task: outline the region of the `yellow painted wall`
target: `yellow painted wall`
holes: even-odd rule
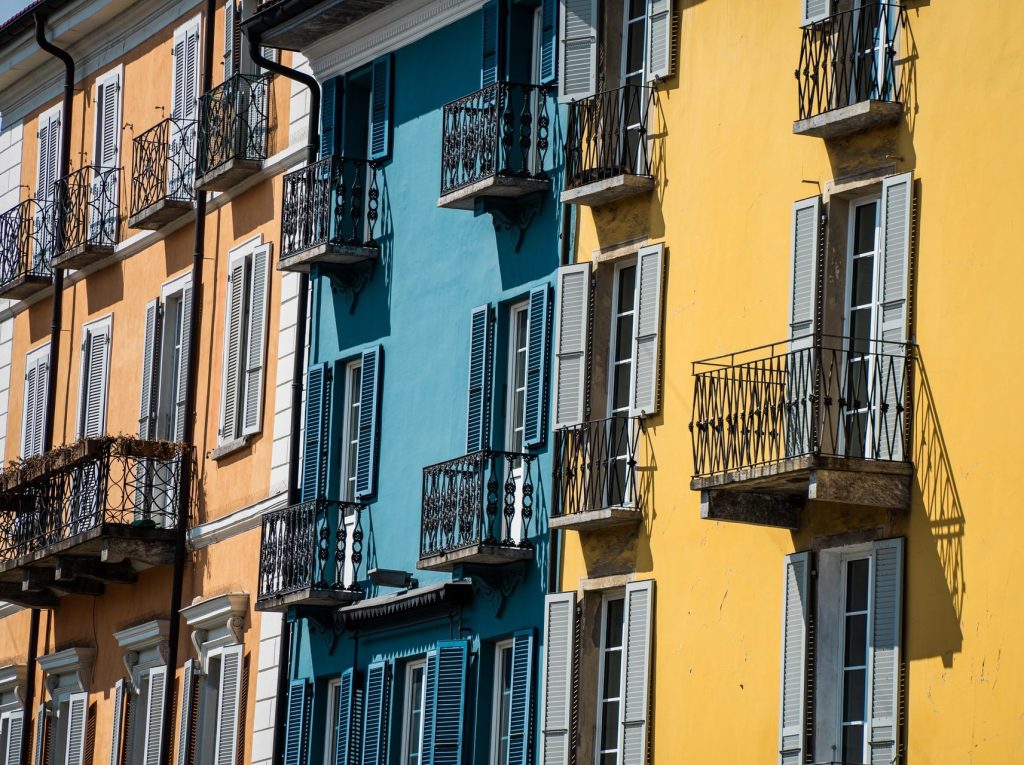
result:
[[[586,260],[594,250],[644,236],[667,243],[662,408],[649,429],[656,461],[654,508],[639,539],[637,578],[657,578],[653,742],[654,762],[773,762],[777,757],[783,557],[821,535],[867,526],[907,537],[904,640],[908,672],[906,710],[907,764],[1024,762],[1024,719],[1016,680],[1024,676],[1024,652],[1017,637],[1024,626],[1024,558],[1018,550],[1023,527],[1014,486],[1022,453],[1012,424],[1024,363],[1014,329],[1023,325],[1020,190],[1024,145],[1016,136],[1022,109],[1024,40],[1008,32],[1024,22],[1024,8],[1013,0],[973,3],[906,2],[914,49],[907,56],[912,75],[906,114],[888,151],[878,135],[854,139],[840,151],[828,151],[822,139],[792,135],[798,100],[794,76],[800,44],[798,1],[682,0],[678,73],[659,88],[664,130],[655,196],[580,214],[577,256]],[[899,171],[914,170],[919,204],[915,328],[920,350],[914,442],[916,466],[911,510],[895,514],[810,502],[798,532],[700,520],[699,495],[687,486],[693,469],[690,435],[693,360],[785,339],[788,329],[791,205],[843,173],[844,156],[880,149]],[[586,570],[576,533],[567,533],[562,586],[574,590]]]

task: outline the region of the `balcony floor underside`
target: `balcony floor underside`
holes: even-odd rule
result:
[[[52,277],[31,275],[24,275],[16,277],[0,286],[0,298],[6,299],[19,300],[30,296],[41,290],[45,289],[52,285]]]
[[[131,216],[128,222],[130,228],[150,230],[158,230],[169,223],[174,221],[193,210],[193,203],[189,201],[164,197]]]
[[[271,597],[265,597],[258,599],[255,607],[257,611],[285,612],[294,607],[299,608],[335,608],[352,604],[362,599],[364,593],[356,591],[315,588],[310,587]]]
[[[207,192],[216,191],[222,192],[230,190],[237,184],[262,169],[262,160],[239,158],[233,158],[212,169],[196,179],[195,188],[199,191]]]
[[[500,565],[513,562],[533,559],[534,552],[532,548],[526,548],[496,544],[475,544],[449,551],[421,557],[417,564],[419,570],[450,571],[457,565],[469,564],[482,565]]]
[[[375,246],[351,244],[326,243],[313,246],[306,249],[281,258],[277,266],[278,270],[308,273],[313,264],[339,265],[348,265],[375,260],[379,254],[379,249]]]

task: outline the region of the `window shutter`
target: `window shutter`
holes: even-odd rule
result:
[[[815,331],[815,322],[817,287],[817,268],[821,203],[820,196],[795,202],[793,210],[791,254],[790,344],[791,350],[801,350],[812,346],[811,334]]]
[[[149,440],[156,438],[156,411],[159,374],[159,360],[161,308],[159,299],[152,299],[146,306],[144,324],[144,340],[141,379],[141,387],[139,421],[139,438]]]
[[[586,415],[585,411],[586,391],[588,380],[588,343],[591,275],[591,264],[587,262],[561,267],[558,272],[558,292],[556,314],[554,389],[554,429],[569,427],[582,423]]]
[[[174,416],[173,438],[175,442],[184,442],[185,438],[187,409],[188,377],[190,358],[190,349],[191,325],[193,317],[192,302],[192,284],[187,284],[182,291],[181,299],[182,323],[182,342],[179,357],[177,393]]]
[[[220,439],[222,443],[230,441],[240,436],[238,417],[240,374],[242,359],[242,349],[244,316],[246,255],[233,257],[229,270],[225,319],[223,384],[221,408],[221,426]]]
[[[420,750],[423,755],[423,765],[433,765],[435,709],[437,681],[437,649],[427,651],[425,662],[424,677],[424,699],[422,717],[422,738]]]
[[[336,750],[334,754],[334,765],[350,765],[353,736],[353,697],[354,671],[352,667],[341,673],[337,714],[337,733]]]
[[[647,70],[648,78],[652,80],[669,77],[673,72],[673,52],[672,48],[673,32],[672,0],[647,0],[648,61]]]
[[[116,167],[118,163],[118,147],[120,132],[120,77],[116,72],[97,83],[97,110],[95,163],[105,168]]]
[[[237,644],[223,648],[221,663],[221,680],[218,701],[217,727],[215,737],[215,765],[236,765],[239,713],[241,697],[241,687],[243,668],[243,645]]]
[[[576,599],[575,592],[549,594],[545,599],[545,611],[542,674],[541,731],[541,765],[568,765],[570,757],[573,691],[575,665]]]
[[[809,609],[809,581],[811,562],[809,551],[788,555],[785,561],[783,587],[783,614],[780,692],[780,722],[779,765],[803,765],[805,752],[806,673]]]
[[[172,71],[172,102],[171,117],[179,118],[184,117],[186,96],[186,76],[185,72],[187,55],[187,31],[183,29],[177,29],[174,34],[172,53],[173,64]]]
[[[85,757],[85,749],[87,726],[88,705],[89,705],[88,693],[74,693],[69,696],[67,735],[65,750],[65,765],[83,765]]]
[[[358,424],[358,439],[357,443],[355,495],[358,500],[374,494],[377,468],[377,446],[382,367],[382,346],[379,345],[362,353],[360,373],[360,400]]]
[[[390,687],[390,665],[386,662],[381,661],[370,664],[367,671],[362,741],[361,765],[385,765],[387,761],[387,746]]]
[[[41,118],[39,131],[38,150],[37,199],[48,200],[53,198],[55,182],[60,175],[59,160],[59,152],[61,137],[61,116],[60,111],[55,111],[46,118]]]
[[[241,37],[241,32],[239,24],[239,10],[236,5],[236,0],[228,0],[225,4],[224,51],[224,79],[227,80],[240,71]]]
[[[541,23],[542,27],[540,49],[540,84],[549,84],[555,80],[557,75],[557,33],[559,4],[558,0],[541,0]]]
[[[149,693],[147,702],[146,725],[144,733],[144,752],[142,761],[144,765],[160,765],[160,750],[163,725],[164,696],[167,673],[167,667],[155,667],[149,670]]]
[[[499,765],[529,765],[532,742],[532,716],[534,644],[535,640],[533,630],[525,630],[514,633],[512,647],[512,666],[510,710],[508,729],[508,753],[507,762]]]
[[[186,119],[196,119],[198,112],[199,82],[199,23],[189,25],[185,37],[185,63],[183,69],[184,78],[183,93],[183,103],[181,116]]]
[[[387,54],[374,60],[372,64],[370,145],[369,160],[379,160],[384,158],[390,153],[391,69],[391,55]]]
[[[499,77],[500,55],[500,25],[498,0],[488,0],[482,9],[482,54],[481,87],[486,87],[498,81]]]
[[[323,159],[334,154],[335,140],[335,127],[337,111],[337,78],[332,78],[321,83],[321,137],[320,158]]]
[[[263,391],[268,304],[270,245],[264,245],[255,249],[252,255],[252,270],[249,294],[248,346],[246,356],[246,366],[244,382],[244,404],[242,434],[258,433],[261,428],[263,401]]]
[[[184,664],[179,716],[179,734],[176,761],[177,765],[187,765],[194,760],[190,757],[194,732],[195,694],[199,674],[197,660],[191,659]]]
[[[116,681],[115,685],[112,714],[112,726],[110,756],[110,765],[121,765],[122,761],[124,739],[123,734],[125,718],[125,706],[127,681],[123,678]]]
[[[461,765],[463,758],[463,744],[468,653],[468,642],[464,640],[440,641],[437,646],[437,679],[435,693],[433,733],[433,754],[429,765]]]
[[[45,346],[27,356],[26,367],[25,400],[23,428],[22,453],[23,458],[42,455],[43,446],[43,432],[48,379],[49,347]]]
[[[324,481],[325,466],[323,445],[326,441],[326,435],[330,418],[329,404],[332,380],[329,365],[321,363],[308,368],[307,382],[301,492],[303,501],[309,501],[322,496],[325,490]]]
[[[801,4],[801,24],[802,26],[820,21],[828,17],[831,13],[830,5],[832,0],[800,0]]]
[[[17,710],[10,713],[8,717],[7,743],[5,755],[6,755],[5,762],[9,765],[20,765],[22,745],[22,738],[24,726],[24,720],[23,711]]]
[[[664,266],[664,251],[662,243],[639,249],[635,290],[636,330],[633,365],[632,416],[653,415],[658,409],[660,340],[662,289]]]
[[[307,761],[308,755],[308,739],[309,717],[311,698],[309,683],[306,679],[291,680],[289,688],[287,715],[284,749],[284,765],[301,765]]]
[[[624,684],[623,701],[620,708],[622,731],[622,765],[644,765],[647,761],[650,666],[654,599],[654,581],[628,583],[625,594],[625,630],[623,656],[624,660]]]
[[[125,736],[123,742],[123,754],[122,763],[127,765],[136,760],[134,745],[136,737],[136,730],[139,723],[138,717],[141,710],[137,690],[130,681],[126,683],[125,694]]]
[[[467,453],[472,453],[487,447],[489,442],[492,356],[492,314],[489,304],[473,309],[471,319],[468,396],[467,439]]]
[[[46,765],[48,731],[47,708],[46,704],[42,703],[37,708],[36,724],[35,729],[33,761],[34,765]]]
[[[96,438],[104,435],[109,367],[109,352],[110,324],[104,324],[86,328],[83,352],[79,437]]]
[[[547,395],[547,376],[549,301],[549,288],[546,284],[531,290],[528,305],[528,337],[524,424],[524,442],[527,447],[536,447],[544,444],[546,433]]]
[[[596,87],[597,53],[597,0],[560,0],[561,8],[561,45],[560,92],[562,100],[580,99],[594,94]]]
[[[870,710],[868,716],[870,723],[868,738],[871,763],[891,763],[896,761],[898,738],[901,628],[902,610],[903,538],[875,541],[870,670]]]

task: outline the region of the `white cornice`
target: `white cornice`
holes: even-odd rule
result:
[[[231,618],[243,618],[248,610],[249,594],[242,592],[225,594],[202,600],[195,601],[190,605],[181,609],[181,613],[189,627],[198,630],[211,630],[222,626]]]
[[[259,527],[263,514],[287,507],[287,494],[281,493],[270,496],[261,501],[210,522],[190,528],[188,532],[188,542],[191,549],[200,549]]]
[[[93,660],[96,652],[94,648],[88,647],[75,647],[38,657],[38,662],[41,668],[46,675],[46,685],[52,696],[58,685],[75,691],[82,692],[88,691]],[[71,683],[61,683],[60,678],[66,675],[71,679]]]
[[[115,632],[113,636],[122,649],[139,651],[158,646],[161,641],[166,641],[169,627],[169,619],[156,619]]]
[[[24,687],[27,673],[26,665],[22,664],[13,664],[0,667],[0,694],[5,694],[13,692],[21,701],[21,692]]]

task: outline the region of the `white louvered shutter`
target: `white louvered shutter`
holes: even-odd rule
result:
[[[801,26],[817,22],[827,18],[831,13],[831,0],[800,0],[801,6]]]
[[[123,678],[116,681],[114,691],[112,714],[110,757],[110,765],[121,765],[122,761],[123,736],[124,728],[126,695],[130,692],[127,681]]]
[[[228,80],[239,71],[241,36],[239,10],[236,4],[237,0],[227,0],[225,4],[224,43],[224,79]]]
[[[193,310],[192,305],[192,285],[187,283],[182,290],[180,301],[182,341],[180,347],[178,368],[176,372],[177,376],[177,395],[174,404],[174,418],[171,433],[173,441],[180,443],[185,441],[188,389],[188,373],[190,361],[190,341]]]
[[[156,438],[156,412],[158,391],[161,308],[159,299],[153,299],[146,305],[144,323],[144,337],[140,393],[139,426],[139,438],[149,440]]]
[[[88,706],[89,704],[88,693],[77,693],[69,695],[68,710],[67,736],[64,752],[64,765],[84,765],[87,727]]]
[[[803,765],[805,752],[806,669],[809,611],[810,553],[802,552],[787,556],[784,564],[780,707],[779,765]]]
[[[20,760],[22,748],[22,738],[24,726],[24,722],[23,711],[18,710],[10,713],[7,719],[7,738],[5,752],[5,763],[8,765],[20,765]]]
[[[899,699],[901,652],[903,565],[903,538],[896,538],[874,542],[874,573],[872,599],[870,675],[870,697],[868,742],[869,748],[869,762],[873,765],[889,765],[896,761],[898,741]]]
[[[631,416],[650,415],[658,411],[661,311],[664,264],[664,245],[659,244],[641,248],[638,253],[637,272],[635,286],[635,333],[631,410]]]
[[[160,765],[160,742],[163,726],[163,718],[165,685],[167,677],[167,667],[156,667],[149,670],[149,683],[144,736],[143,757],[142,761],[143,765]]]
[[[53,185],[60,175],[59,158],[61,137],[61,114],[59,110],[55,110],[39,120],[37,181],[36,198],[42,200],[48,200],[53,198]]]
[[[647,30],[648,34],[647,49],[648,60],[647,65],[647,77],[652,80],[669,77],[673,71],[673,29],[672,0],[647,0]]]
[[[541,765],[568,765],[570,759],[573,686],[575,667],[576,596],[574,591],[547,595],[545,601],[543,659],[542,664],[541,737]]]
[[[183,670],[182,689],[179,704],[179,722],[178,741],[176,757],[176,765],[187,765],[190,761],[190,750],[194,736],[193,723],[195,690],[201,680],[198,661],[191,659],[186,662]]]
[[[225,312],[222,397],[221,406],[221,442],[227,442],[239,437],[239,395],[241,380],[241,374],[246,286],[246,255],[238,255],[230,261]]]
[[[242,434],[257,433],[261,430],[263,402],[263,385],[268,312],[270,244],[255,248],[251,260],[251,276],[249,286],[247,347],[245,357],[245,364],[242,423]]]
[[[95,164],[105,168],[117,167],[118,155],[120,131],[120,74],[116,72],[101,79],[97,84],[97,110]]]
[[[109,376],[110,323],[102,323],[86,328],[83,349],[82,380],[80,406],[79,437],[88,438],[97,438],[105,435],[106,421],[107,395]]]
[[[559,268],[557,279],[558,290],[556,301],[554,372],[554,429],[573,426],[582,423],[585,416],[586,389],[588,380],[588,349],[591,265],[587,262]]]
[[[791,350],[801,350],[812,346],[811,334],[815,331],[815,320],[817,285],[817,259],[819,247],[820,196],[795,202],[793,209],[791,248],[790,343]]]
[[[560,18],[561,64],[559,68],[560,96],[563,101],[584,98],[594,94],[596,89],[597,69],[597,26],[599,19],[596,0],[560,0]]]
[[[22,458],[42,455],[44,438],[43,432],[48,376],[49,346],[45,346],[29,354],[26,361],[25,396],[22,448]]]
[[[198,112],[199,66],[199,23],[198,19],[179,27],[174,31],[173,47],[172,116],[179,119],[188,120],[195,119]]]
[[[645,765],[647,758],[650,675],[650,664],[652,645],[654,598],[654,581],[633,582],[626,586],[624,610],[625,626],[623,654],[624,666],[622,702],[620,709],[622,732],[622,765]]]
[[[236,758],[243,664],[243,646],[239,644],[224,648],[221,658],[221,677],[217,715],[217,726],[215,736],[214,765],[236,765]]]
[[[48,735],[47,703],[42,703],[37,708],[37,712],[35,724],[35,731],[33,747],[33,765],[48,765],[44,762],[46,750],[46,742]]]

